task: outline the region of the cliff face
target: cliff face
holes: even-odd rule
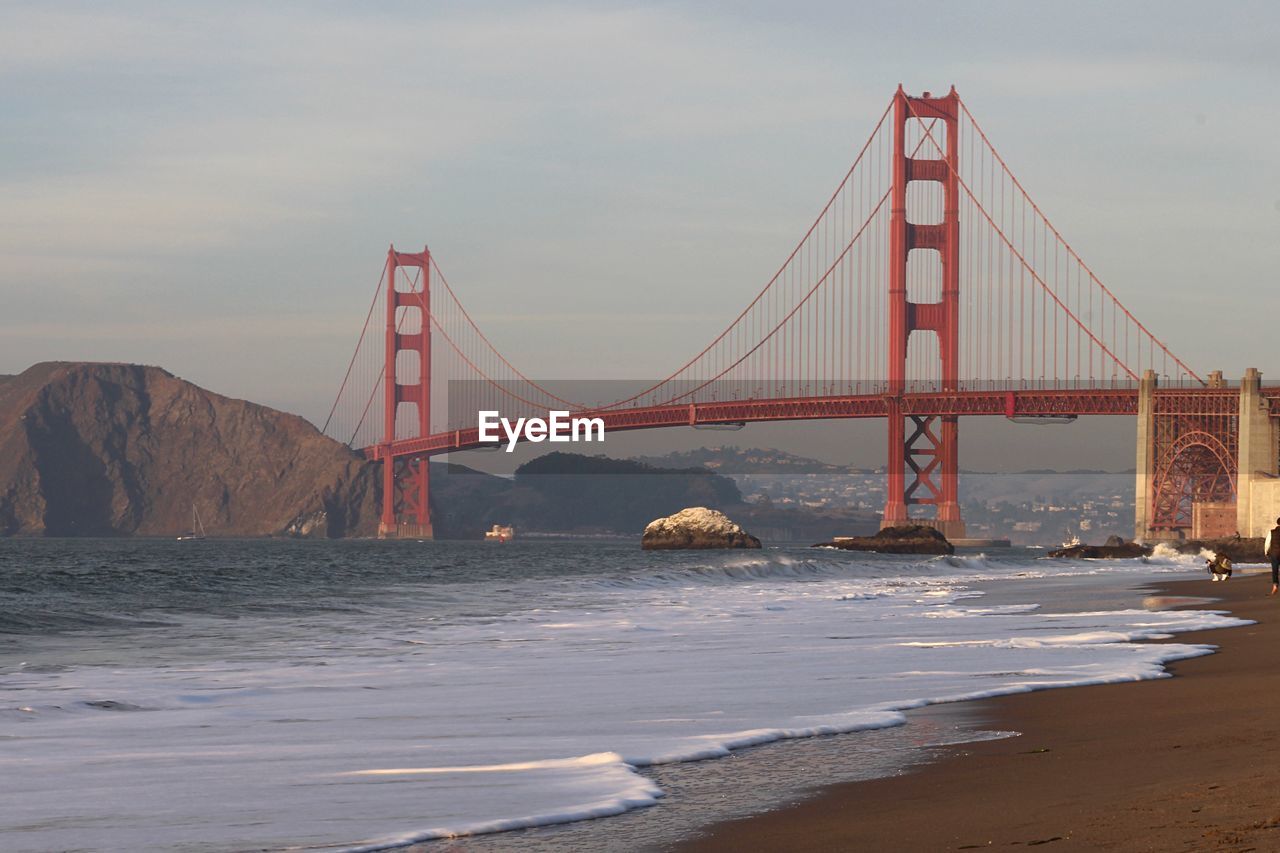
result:
[[[173,535],[190,529],[193,503],[211,536],[296,535],[369,535],[377,531],[376,489],[373,468],[345,446],[326,437],[300,417],[208,392],[157,368],[123,364],[44,363],[14,377],[0,377],[0,535]]]

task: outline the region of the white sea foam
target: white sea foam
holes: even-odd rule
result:
[[[365,624],[363,615],[331,616],[287,640],[256,641],[257,622],[185,622],[182,631],[225,632],[226,655],[218,659],[171,659],[160,665],[73,666],[30,672],[0,683],[0,798],[5,848],[17,851],[91,846],[108,850],[166,849],[182,843],[228,848],[291,845],[340,845],[371,851],[424,840],[610,815],[656,803],[663,792],[635,769],[644,765],[722,757],[732,750],[778,740],[899,725],[905,710],[925,705],[1071,685],[1111,683],[1163,677],[1166,662],[1211,652],[1205,644],[1135,642],[1245,623],[1216,611],[1040,613],[1027,568],[981,557],[934,560],[761,555],[708,555],[701,564],[662,568],[622,580],[592,577],[454,590],[455,609],[421,614],[412,598]],[[1038,561],[1034,571],[1049,576],[1189,570],[1186,560],[1162,555],[1147,561]],[[1025,604],[986,604],[965,585],[986,577],[1027,584]]]
[[[951,555],[937,558],[955,568],[981,571],[993,569],[993,565],[985,553],[974,555]]]
[[[1194,555],[1181,553],[1165,542],[1155,544],[1151,556],[1142,559],[1149,564],[1185,567],[1192,567],[1203,569],[1205,560],[1212,560],[1216,555],[1214,551],[1202,548]]]

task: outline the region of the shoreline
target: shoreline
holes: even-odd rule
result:
[[[1280,599],[1268,598],[1269,577],[1255,571],[1223,584],[1204,580],[1174,580],[1152,585],[1156,595],[1215,599],[1212,605],[1188,601],[1187,608],[1225,610],[1257,624],[1177,635],[1169,641],[1215,644],[1215,654],[1169,663],[1170,678],[1039,691],[965,703],[981,727],[1021,732],[1018,737],[942,747],[936,760],[896,776],[816,786],[804,801],[748,817],[714,824],[670,849],[682,851],[759,850],[952,850],[1055,843],[1060,850],[1280,849],[1280,809],[1269,795],[1275,774],[1266,767],[1280,761],[1280,733],[1274,720],[1280,700],[1280,672],[1273,649],[1280,648]]]

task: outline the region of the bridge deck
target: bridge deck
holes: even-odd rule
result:
[[[574,417],[598,417],[604,422],[606,432],[686,426],[798,420],[887,417],[894,398],[885,394],[760,400],[742,400],[581,411],[571,412]],[[991,416],[1014,417],[1077,416],[1136,416],[1139,391],[1134,387],[1121,388],[1008,390],[908,393],[897,398],[902,416]],[[480,440],[477,426],[401,440],[391,445],[373,445],[362,449],[367,458],[428,456],[494,445]],[[1234,414],[1238,407],[1238,388],[1227,387],[1159,388],[1155,396],[1160,410],[1204,414]],[[1262,389],[1275,411],[1280,410],[1280,386]]]

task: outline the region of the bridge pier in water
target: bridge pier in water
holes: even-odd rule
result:
[[[434,538],[433,526],[430,513],[429,464],[428,458],[424,457],[397,460],[392,457],[383,457],[382,513],[378,534],[379,538],[397,538],[430,539]]]

